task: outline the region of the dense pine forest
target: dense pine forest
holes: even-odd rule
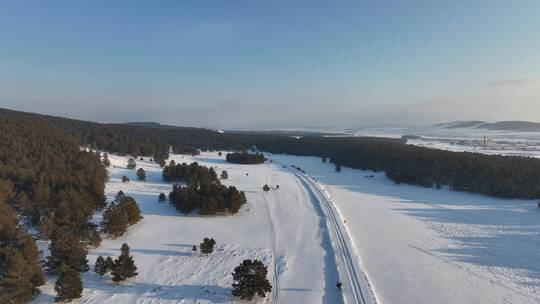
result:
[[[177,154],[196,154],[200,150],[214,150],[218,149],[231,150],[243,150],[249,143],[246,137],[229,134],[224,134],[211,130],[199,128],[182,128],[178,127],[170,128],[153,128],[132,124],[104,124],[70,119],[23,112],[0,109],[0,117],[8,117],[26,121],[37,121],[45,123],[49,126],[61,129],[70,134],[79,145],[87,145],[102,150],[123,155],[129,154],[134,157],[143,156],[151,156],[158,164],[162,159],[166,159],[170,148]]]
[[[2,115],[0,121],[0,303],[22,303],[37,295],[37,287],[44,282],[39,260],[40,256],[33,238],[26,231],[24,223],[37,228],[40,237],[51,239],[51,255],[47,262],[48,270],[55,273],[60,261],[68,263],[79,271],[85,271],[86,255],[85,246],[99,242],[99,234],[96,227],[88,222],[95,210],[104,206],[105,202],[104,190],[107,174],[99,155],[81,150],[80,145],[72,136],[63,130],[49,126],[45,121],[25,119]]]

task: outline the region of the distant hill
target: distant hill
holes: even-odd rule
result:
[[[131,125],[141,126],[150,127],[161,127],[162,125],[160,123],[156,122],[127,122],[124,124]]]
[[[452,122],[443,123],[432,125],[435,127],[440,127],[449,129],[462,128],[469,128],[476,127],[479,125],[485,124],[485,122],[483,121],[454,121]]]
[[[464,128],[472,128],[488,130],[501,131],[528,132],[540,132],[540,123],[525,121],[501,121],[492,123],[481,121],[472,120],[474,121],[456,121],[444,123],[437,124],[433,125],[433,127],[449,129]]]
[[[169,129],[182,128],[182,127],[166,125],[161,124],[157,122],[127,122],[123,124],[134,126],[137,126],[149,128],[154,128]]]
[[[475,128],[490,130],[508,131],[525,132],[540,132],[540,123],[525,121],[499,121],[501,122],[489,123],[484,123],[477,126]]]

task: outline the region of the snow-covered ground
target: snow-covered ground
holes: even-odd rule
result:
[[[539,210],[534,202],[497,199],[464,193],[405,185],[396,185],[381,174],[345,168],[339,173],[334,172],[332,164],[321,163],[320,158],[282,155],[266,155],[273,161],[260,165],[236,165],[227,163],[215,153],[204,153],[196,157],[173,155],[175,162],[198,162],[203,165],[217,167],[215,172],[228,171],[229,179],[223,182],[246,192],[248,202],[237,215],[209,217],[181,215],[166,203],[158,202],[158,193],[170,191],[171,185],[162,181],[160,167],[146,161],[137,161],[147,172],[147,182],[136,181],[135,171],[124,169],[128,158],[111,155],[110,181],[106,190],[110,200],[119,189],[135,197],[140,204],[144,219],[130,228],[124,236],[115,240],[105,239],[100,247],[90,251],[89,258],[91,269],[97,256],[118,255],[121,244],[126,241],[130,246],[140,274],[127,284],[115,285],[108,277],[102,278],[91,271],[83,274],[85,289],[79,303],[225,303],[240,302],[230,296],[232,279],[231,272],[243,259],[258,258],[268,265],[274,290],[263,302],[270,303],[390,303],[540,303],[540,233]],[[207,257],[192,252],[191,248],[207,236],[217,240],[217,251]],[[34,303],[52,303],[54,294],[52,277]],[[291,164],[297,164],[308,173],[303,174],[291,168]],[[344,283],[342,293],[335,286],[338,279]],[[125,173],[132,181],[123,184],[120,179]],[[261,190],[265,183],[273,189],[267,193]]]
[[[540,212],[535,202],[498,199],[446,190],[428,189],[416,186],[394,184],[382,174],[345,168],[341,173],[335,173],[333,165],[321,163],[321,158],[272,155],[271,159],[279,163],[297,164],[310,175],[316,178],[332,199],[340,214],[358,252],[362,266],[368,277],[380,303],[540,303],[540,252]]]
[[[418,137],[407,141],[408,144],[430,148],[446,150],[458,152],[471,152],[494,155],[519,156],[524,156],[540,158],[540,132],[522,132],[490,130],[471,128],[449,128],[432,126],[430,127],[390,128],[379,128],[352,130],[344,131],[344,133],[356,136],[370,136],[394,138],[399,138],[404,135],[414,135]]]
[[[227,163],[215,153],[205,153],[196,157],[174,155],[170,158],[178,162],[197,162],[203,165],[215,167],[216,171],[227,170],[230,179],[222,182],[228,185],[234,185],[246,192],[248,202],[237,215],[208,217],[181,215],[167,203],[157,202],[160,191],[168,194],[172,186],[161,180],[161,168],[146,161],[137,161],[139,167],[144,168],[147,174],[146,182],[136,181],[135,170],[126,170],[127,158],[111,155],[110,180],[105,190],[110,200],[120,190],[134,197],[139,203],[144,219],[130,228],[124,236],[115,240],[105,238],[101,246],[89,252],[89,263],[92,269],[97,255],[108,256],[117,256],[122,242],[128,242],[138,269],[138,276],[126,284],[116,286],[108,277],[102,278],[91,271],[82,274],[85,287],[83,297],[75,302],[85,303],[226,303],[235,301],[231,295],[232,271],[242,260],[256,258],[268,265],[274,289],[265,301],[269,303],[338,303],[342,301],[341,294],[335,286],[338,279],[335,255],[324,225],[324,220],[305,189],[293,175],[279,166],[269,163],[262,165],[236,165]],[[192,252],[192,246],[200,243],[204,237],[213,237],[217,242],[217,252],[207,256]],[[52,303],[54,296],[53,284],[54,278],[50,278],[35,303]],[[261,187],[268,183],[273,189],[279,184],[279,189],[264,194]],[[132,180],[128,183],[121,183],[121,175],[126,175]]]

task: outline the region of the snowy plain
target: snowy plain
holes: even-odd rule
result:
[[[162,181],[160,167],[147,161],[137,161],[137,165],[145,170],[147,177],[145,182],[136,181],[135,170],[126,170],[127,158],[111,155],[110,179],[105,190],[110,201],[119,190],[134,197],[140,205],[144,220],[129,228],[124,236],[114,240],[105,238],[100,247],[89,251],[89,264],[92,269],[97,256],[117,256],[122,242],[128,242],[138,269],[138,276],[126,284],[116,285],[107,277],[102,278],[91,271],[82,274],[85,289],[82,298],[74,302],[79,303],[224,303],[238,302],[231,295],[232,271],[242,260],[256,258],[269,266],[269,275],[274,288],[264,301],[268,303],[338,303],[342,301],[342,295],[335,286],[338,279],[335,257],[315,206],[303,188],[289,172],[274,164],[254,165],[236,165],[227,163],[215,153],[204,153],[196,157],[175,155],[170,155],[177,163],[197,161],[200,165],[213,166],[218,174],[223,170],[228,171],[229,179],[222,181],[225,185],[234,185],[246,193],[248,202],[237,215],[205,217],[193,215],[182,215],[166,202],[157,202],[160,191],[167,194],[173,186]],[[192,252],[192,246],[200,243],[204,237],[213,237],[217,242],[217,252],[207,256]],[[52,303],[54,299],[53,278],[49,279],[35,303]],[[267,193],[261,191],[265,183],[274,189]],[[127,183],[120,182],[124,174],[132,180]],[[94,221],[101,220],[99,214]]]
[[[356,271],[369,303],[540,303],[540,251],[538,247],[540,237],[539,210],[534,202],[498,199],[464,193],[405,185],[396,185],[381,174],[345,168],[337,174],[332,164],[322,163],[320,158],[266,154],[271,161],[261,165],[236,165],[227,163],[215,153],[203,153],[196,157],[171,155],[176,162],[196,162],[229,172],[229,179],[223,182],[246,192],[248,202],[237,215],[209,217],[179,214],[167,202],[159,203],[157,197],[160,192],[168,193],[172,186],[161,180],[161,168],[147,161],[136,161],[148,173],[146,182],[136,181],[135,171],[124,169],[128,158],[111,155],[110,181],[105,189],[110,200],[119,189],[135,197],[140,204],[144,219],[130,228],[124,236],[115,240],[105,239],[100,247],[90,250],[89,263],[92,268],[97,256],[118,255],[121,243],[128,242],[140,274],[127,284],[115,285],[108,277],[102,278],[91,271],[82,275],[85,287],[83,297],[74,303],[245,303],[230,296],[233,269],[244,259],[257,258],[269,266],[269,274],[274,290],[261,303],[358,303],[352,290],[354,284],[346,280],[347,271]],[[336,235],[322,206],[321,194],[327,198],[335,212],[352,259],[345,261],[342,249],[335,241]],[[193,252],[191,247],[200,243],[207,236],[217,240],[217,251],[207,257]],[[52,277],[34,303],[52,303],[54,298]],[[341,293],[335,285],[338,280],[344,281],[344,289]],[[306,174],[290,168],[291,164],[300,166]],[[121,183],[122,174],[131,178],[130,183]],[[273,189],[267,193],[261,190],[265,183]],[[351,268],[344,268],[347,261],[358,263]]]
[[[345,168],[340,173],[334,172],[334,165],[321,163],[321,158],[281,155],[271,155],[270,158],[277,162],[296,164],[318,180],[333,199],[357,250],[362,264],[380,303],[540,303],[540,251],[537,246],[540,242],[540,211],[535,202],[498,199],[443,189],[439,190],[407,185],[396,185],[381,173],[370,172]]]
[[[343,133],[355,136],[369,136],[393,138],[399,138],[404,135],[415,135],[417,138],[407,140],[407,144],[436,149],[447,150],[457,152],[470,152],[494,155],[520,156],[540,158],[540,132],[522,132],[478,129],[476,128],[449,128],[443,127],[431,126],[429,127],[389,128],[378,128],[354,130],[350,130]]]

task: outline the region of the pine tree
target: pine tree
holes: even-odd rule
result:
[[[136,162],[133,158],[129,158],[127,166],[127,169],[135,169],[136,167]]]
[[[244,260],[244,261],[234,269],[233,276],[234,283],[232,285],[233,289],[232,294],[242,299],[251,300],[257,295],[261,297],[265,297],[267,292],[271,292],[272,286],[267,278],[268,271],[266,266],[261,262],[257,260],[248,260]]]
[[[218,156],[222,156],[222,152],[220,152],[222,151],[218,152]]]
[[[56,301],[70,301],[77,298],[81,297],[83,289],[83,285],[79,273],[68,266],[62,263],[59,269],[59,275],[55,285],[55,291],[57,292]]]
[[[335,172],[341,172],[341,166],[342,168],[341,164],[337,163],[335,165]]]
[[[227,171],[223,170],[221,174],[221,179],[228,179],[228,175]]]
[[[145,170],[143,168],[139,168],[137,171],[137,177],[139,181],[145,181],[146,177]]]
[[[62,263],[64,263],[74,270],[81,272],[89,271],[87,256],[87,251],[82,243],[76,237],[60,228],[57,228],[53,234],[49,248],[50,248],[50,256],[48,256],[46,264],[50,273],[56,274]]]
[[[208,199],[203,201],[200,208],[199,213],[202,215],[209,215],[216,214],[218,211],[218,201],[214,198],[212,197]]]
[[[137,275],[137,268],[134,263],[133,259],[130,255],[129,246],[124,242],[121,248],[121,254],[115,262],[112,272],[114,282],[120,282]]]
[[[197,246],[193,245],[192,250],[193,252],[197,252]]]
[[[210,167],[208,171],[208,172],[210,175],[212,179],[217,179],[217,174],[214,169],[215,168]]]
[[[23,215],[28,217],[32,217],[33,211],[33,205],[28,196],[26,193],[21,191],[16,196],[13,201],[14,201],[13,207],[19,212]]]
[[[102,239],[100,234],[98,230],[92,230],[92,231],[89,237],[88,242],[89,245],[95,248],[100,246]]]
[[[123,174],[121,181],[122,179],[122,183],[125,183],[130,181],[128,177],[124,175]]]
[[[107,273],[107,266],[106,261],[100,254],[96,260],[96,262],[94,268],[94,272],[102,276]]]
[[[266,183],[263,187],[263,191],[267,192],[271,189],[270,188]]]
[[[326,157],[322,157],[322,162],[325,163],[327,162],[327,158]]]
[[[14,247],[8,245],[8,247],[0,249],[0,303],[23,303],[28,301],[35,297],[39,292],[36,285],[32,281],[34,274],[32,267],[25,259],[22,253]]]
[[[39,292],[37,287],[43,284],[45,281],[42,270],[38,262],[40,253],[36,245],[35,240],[22,229],[17,226],[17,218],[13,209],[4,202],[10,198],[8,192],[3,192],[5,189],[0,192],[0,303],[19,303],[24,302],[34,297]]]
[[[102,162],[105,167],[110,167],[111,163],[108,157],[108,154],[104,153],[103,155],[103,159]]]
[[[118,201],[117,199],[118,203],[117,207],[121,210],[119,211],[124,214],[127,220],[128,225],[132,225],[137,223],[138,222],[142,219],[143,219],[139,206],[133,197],[124,195]]]
[[[204,238],[203,242],[200,245],[200,249],[201,253],[205,254],[209,254],[213,252],[216,241],[212,238]]]
[[[53,232],[56,228],[56,224],[54,222],[53,218],[48,214],[43,217],[39,226],[39,234],[42,239],[48,239],[52,237]]]
[[[125,194],[122,190],[119,190],[115,196],[115,199],[113,199],[117,202],[121,200],[123,196],[124,198]]]
[[[127,217],[125,213],[113,202],[105,211],[101,222],[101,226],[103,227],[103,231],[114,238],[118,237],[123,235],[127,229],[128,225]]]
[[[158,200],[161,202],[163,202],[167,200],[167,198],[165,194],[166,193],[160,193],[159,196]]]
[[[107,256],[107,258],[105,260],[106,272],[112,272],[112,271],[114,267],[114,261],[112,257],[111,256]]]

